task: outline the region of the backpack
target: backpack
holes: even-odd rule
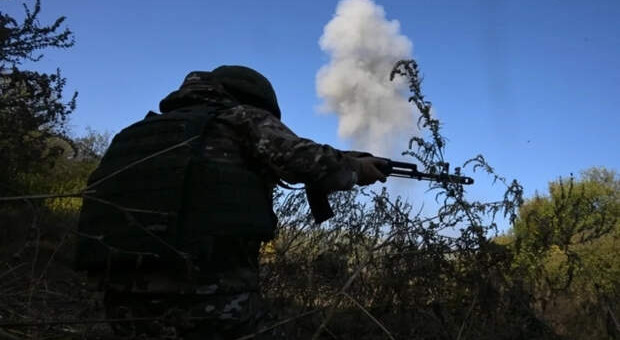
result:
[[[187,259],[200,256],[207,251],[209,237],[220,235],[266,240],[272,238],[277,221],[272,210],[271,189],[256,173],[239,166],[214,162],[202,156],[205,127],[218,112],[216,108],[197,106],[160,114],[151,112],[142,120],[124,129],[114,137],[100,164],[88,179],[88,188],[95,190],[94,194],[85,196],[79,219],[76,263],[77,269],[96,270],[124,267],[133,268],[187,265]]]

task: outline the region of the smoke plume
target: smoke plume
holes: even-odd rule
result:
[[[401,26],[397,20],[387,21],[383,8],[368,0],[342,0],[338,5],[334,17],[324,28],[324,32],[319,41],[320,46],[330,57],[329,63],[320,69],[316,76],[317,92],[324,102],[321,111],[338,114],[339,118],[338,132],[340,137],[351,141],[354,148],[384,155],[392,154],[396,147],[404,146],[406,142],[398,143],[400,137],[409,137],[415,133],[413,121],[413,107],[407,102],[405,84],[401,81],[390,81],[389,74],[396,61],[411,58],[413,43],[399,32]]]

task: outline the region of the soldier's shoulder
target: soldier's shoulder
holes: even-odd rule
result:
[[[259,123],[274,121],[280,121],[272,114],[266,110],[249,105],[237,105],[220,112],[219,117],[232,123],[242,123],[250,121],[252,122]]]
[[[275,118],[277,118],[275,116],[268,111],[264,109],[260,108],[250,105],[245,104],[242,104],[234,106],[229,109],[233,112],[244,112],[247,114],[251,114],[257,116],[271,116]]]

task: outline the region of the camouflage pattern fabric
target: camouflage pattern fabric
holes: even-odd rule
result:
[[[205,148],[205,154],[209,159],[227,162],[242,163],[262,174],[270,177],[276,182],[280,179],[290,183],[310,183],[317,182],[329,175],[342,179],[336,185],[338,190],[348,190],[354,186],[353,163],[346,153],[327,145],[317,143],[309,139],[299,137],[280,121],[278,114],[250,105],[243,105],[230,94],[207,72],[193,72],[187,77],[193,79],[192,74],[199,78],[194,82],[186,80],[179,90],[172,92],[160,102],[160,109],[163,113],[192,105],[218,103],[229,108],[217,113],[206,132],[207,142]]]
[[[238,238],[214,237],[204,241],[204,251],[200,254],[191,254],[193,258],[187,275],[170,275],[171,271],[163,268],[147,271],[129,271],[105,273],[91,273],[94,282],[106,292],[105,305],[108,318],[156,318],[150,321],[114,323],[113,327],[118,335],[130,338],[143,334],[143,338],[174,339],[231,339],[252,333],[266,314],[261,305],[258,292],[258,252],[261,240],[246,240]],[[249,105],[242,105],[224,90],[220,84],[200,82],[195,85],[187,85],[167,96],[159,105],[163,113],[184,107],[204,103],[220,103],[224,108],[216,112],[205,132],[204,155],[209,160],[243,166],[258,174],[273,186],[281,180],[291,183],[319,183],[329,177],[332,186],[338,190],[349,190],[355,183],[355,176],[352,162],[345,152],[297,136],[271,112]]]
[[[128,338],[183,339],[234,339],[254,332],[264,315],[259,305],[259,297],[257,292],[249,292],[227,295],[193,294],[131,294],[108,291],[105,298],[106,314],[107,319],[126,319],[130,320],[143,319],[135,321],[111,324],[117,336]]]
[[[194,264],[194,277],[190,279],[179,277],[174,277],[158,271],[113,273],[107,278],[104,302],[107,319],[126,319],[147,318],[142,321],[113,323],[112,326],[117,336],[132,338],[139,336],[176,339],[216,339],[221,336],[225,339],[251,334],[266,313],[262,308],[258,288],[258,250],[261,242],[235,238],[219,237],[214,239],[211,253]]]
[[[267,111],[246,105],[239,105],[230,109],[219,112],[207,130],[207,138],[205,148],[205,156],[222,161],[235,162],[247,162],[247,166],[256,168],[260,172],[275,179],[281,179],[290,183],[309,183],[316,182],[331,174],[338,173],[345,173],[340,183],[335,184],[340,191],[350,189],[354,185],[353,166],[350,159],[345,153],[330,146],[316,143],[312,140],[299,137],[278,119]]]
[[[124,319],[133,320],[142,318],[143,320],[111,324],[116,336],[132,339],[136,338],[159,339],[233,339],[246,335],[251,334],[255,331],[263,316],[259,303],[258,293],[250,292],[228,295],[215,295],[209,296],[194,294],[128,294],[109,292],[105,296],[106,314],[107,319]]]

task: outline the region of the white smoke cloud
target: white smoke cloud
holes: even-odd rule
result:
[[[400,33],[400,25],[397,20],[387,21],[383,7],[377,5],[370,0],[341,0],[337,7],[335,16],[325,27],[319,42],[321,49],[330,56],[330,62],[319,70],[316,77],[317,94],[324,100],[322,111],[336,113],[339,117],[339,136],[352,142],[354,148],[382,155],[393,154],[396,148],[403,149],[408,140],[401,137],[409,137],[416,132],[413,114],[414,107],[407,102],[406,89],[404,82],[390,81],[389,74],[396,61],[403,59],[410,59],[412,54],[412,42]]]

